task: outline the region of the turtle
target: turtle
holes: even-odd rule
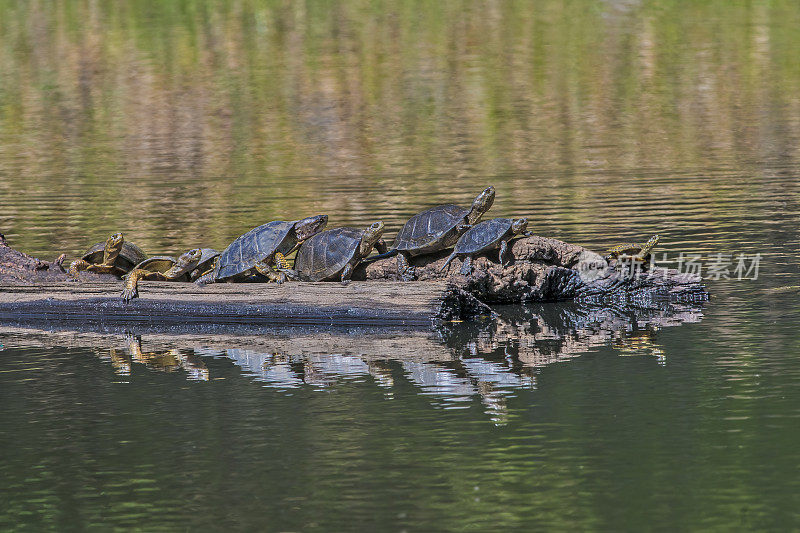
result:
[[[197,265],[190,273],[190,281],[195,281],[202,276],[212,271],[216,265],[216,261],[221,254],[219,251],[209,248],[201,248],[201,257]]]
[[[407,221],[396,236],[391,250],[374,257],[371,260],[397,255],[397,269],[399,278],[407,281],[414,280],[414,269],[409,264],[410,257],[441,251],[452,247],[464,232],[477,222],[485,212],[489,210],[495,200],[495,189],[490,185],[476,197],[470,208],[450,204],[440,205],[416,214]],[[381,242],[377,248],[381,252]]]
[[[189,281],[190,272],[195,269],[201,258],[202,254],[202,249],[193,249],[181,255],[177,260],[168,256],[156,256],[146,259],[138,264],[126,275],[125,288],[120,295],[126,302],[138,297],[138,282],[142,280],[165,281]]]
[[[115,233],[104,242],[99,242],[90,247],[80,258],[72,262],[68,272],[70,276],[77,277],[81,269],[97,273],[107,273],[121,276],[132,269],[135,265],[146,259],[146,254],[135,244],[125,241],[122,233]]]
[[[349,283],[355,266],[370,253],[384,231],[384,224],[381,220],[364,229],[349,227],[341,227],[318,233],[303,243],[299,249],[294,264],[294,269],[298,277],[304,281],[322,281],[332,279],[340,280],[344,285]]]
[[[621,256],[632,256],[633,260],[644,262],[649,258],[651,249],[659,242],[659,235],[654,235],[645,244],[631,243],[626,243],[615,246],[607,250],[605,258],[608,262],[612,259],[617,259]]]
[[[274,221],[257,227],[238,237],[221,253],[212,272],[199,278],[195,283],[202,284],[214,282],[243,280],[256,273],[266,277],[271,281],[284,282],[290,266],[284,257],[294,251],[300,243],[323,230],[327,223],[328,215],[317,215],[297,221]],[[278,265],[280,272],[274,270],[272,265]]]
[[[460,273],[468,276],[472,270],[472,257],[481,253],[499,248],[499,259],[501,266],[505,264],[505,256],[508,250],[508,242],[514,237],[526,231],[528,222],[526,218],[509,219],[505,218],[497,218],[481,222],[466,231],[460,238],[456,244],[453,252],[447,259],[440,271],[444,271],[452,260],[459,256],[464,256],[464,261]]]

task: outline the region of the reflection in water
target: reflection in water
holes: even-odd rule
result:
[[[405,354],[382,354],[375,340],[348,330],[342,334],[344,342],[351,347],[351,353],[320,353],[303,347],[302,338],[263,335],[220,338],[214,335],[198,340],[185,340],[181,348],[169,347],[179,343],[179,337],[168,338],[157,333],[145,336],[162,349],[144,352],[141,337],[126,335],[126,349],[114,347],[101,351],[101,357],[110,361],[119,376],[129,376],[139,364],[151,370],[167,372],[183,370],[189,380],[208,381],[212,376],[202,357],[213,357],[231,361],[255,381],[266,387],[287,392],[303,387],[327,391],[347,382],[371,382],[385,390],[386,398],[392,398],[402,382],[410,384],[436,405],[445,409],[470,409],[476,399],[482,403],[487,414],[496,425],[508,422],[506,400],[520,390],[535,389],[540,367],[574,358],[602,346],[612,346],[620,356],[648,356],[663,366],[667,357],[658,342],[658,331],[662,328],[701,320],[702,313],[699,307],[669,305],[661,309],[621,309],[588,307],[575,304],[548,304],[538,306],[502,308],[498,321],[447,323],[439,328],[435,337],[407,338]],[[255,341],[258,348],[228,348],[233,343],[245,346]],[[204,342],[204,347],[190,347],[191,342]],[[279,349],[265,350],[271,344]]]
[[[116,373],[121,376],[130,376],[133,368],[132,363],[142,364],[149,369],[167,372],[172,372],[181,369],[186,372],[186,378],[193,381],[209,381],[209,371],[198,354],[191,353],[187,354],[178,349],[174,348],[149,352],[143,352],[141,345],[141,338],[137,336],[126,335],[127,345],[125,351],[117,348],[110,348],[108,357]]]

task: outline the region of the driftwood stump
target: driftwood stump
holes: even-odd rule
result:
[[[707,300],[708,294],[699,276],[682,274],[672,268],[641,272],[626,272],[623,264],[613,261],[609,264],[597,253],[580,246],[553,239],[537,236],[530,236],[515,240],[511,245],[510,263],[503,267],[498,262],[497,253],[474,258],[472,275],[464,276],[459,273],[462,263],[461,259],[454,259],[444,272],[439,272],[450,252],[411,258],[419,281],[445,280],[488,303],[508,303],[586,300],[596,303],[608,301],[646,308],[655,302],[664,301],[693,302]],[[353,279],[380,280],[397,280],[396,258],[387,258],[363,265],[356,269]]]

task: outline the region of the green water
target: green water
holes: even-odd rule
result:
[[[225,247],[234,237],[263,222],[327,212],[333,225],[365,225],[382,218],[390,238],[408,216],[438,202],[468,203],[488,183],[498,190],[493,216],[529,216],[533,232],[595,248],[660,234],[662,254],[701,254],[705,268],[717,254],[762,254],[758,279],[706,279],[712,298],[707,305],[638,312],[554,306],[503,310],[500,325],[464,324],[433,332],[364,330],[152,330],[38,331],[0,323],[0,530],[363,530],[794,530],[800,528],[800,406],[798,249],[800,240],[800,3],[785,0],[743,2],[613,1],[471,2],[33,1],[0,0],[0,233],[22,251],[50,259],[65,251],[70,258],[117,230],[152,254],[175,254],[196,246]]]

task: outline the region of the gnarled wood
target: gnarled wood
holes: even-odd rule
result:
[[[622,303],[636,307],[649,307],[657,302],[689,302],[706,301],[708,294],[699,276],[682,274],[675,270],[660,269],[638,275],[625,275],[619,263],[615,261],[607,268],[586,276],[584,266],[605,262],[600,255],[583,247],[557,240],[538,236],[529,236],[513,241],[508,257],[512,259],[505,267],[500,265],[496,254],[474,258],[472,275],[464,276],[459,273],[463,260],[454,259],[444,272],[439,272],[450,252],[414,257],[410,260],[419,281],[445,280],[487,303],[509,303],[575,300],[588,300],[594,303]],[[353,279],[390,280],[397,278],[396,258],[389,258],[362,265],[355,272]]]

